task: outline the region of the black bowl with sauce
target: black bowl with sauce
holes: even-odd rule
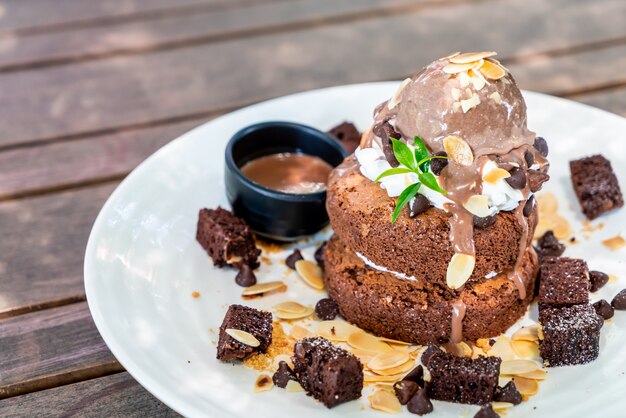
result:
[[[313,188],[311,192],[303,193],[282,191],[264,186],[243,174],[242,167],[261,158],[281,154],[305,155],[319,158],[333,168],[340,164],[347,155],[341,144],[329,135],[312,127],[296,123],[276,121],[255,124],[239,130],[230,140],[225,150],[225,180],[227,196],[235,214],[244,219],[257,234],[263,237],[283,241],[296,241],[317,232],[328,224],[328,217],[325,206],[326,196],[326,189],[321,190]],[[249,170],[245,168],[246,173],[261,172],[264,170]],[[310,158],[301,158],[305,162],[311,162]]]

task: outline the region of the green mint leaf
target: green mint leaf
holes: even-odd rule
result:
[[[413,171],[407,168],[402,167],[399,167],[395,168],[387,169],[376,178],[375,182],[379,182],[382,179],[389,176],[399,174],[404,174],[413,172]]]
[[[428,156],[418,161],[417,165],[419,166],[423,164],[425,162],[429,162],[434,159],[448,159],[448,157],[444,156]],[[425,172],[428,170],[422,170]]]
[[[403,165],[414,170],[416,169],[415,161],[413,154],[408,146],[403,142],[399,140],[390,137],[393,147],[394,154],[398,162]]]
[[[422,139],[415,135],[414,140],[414,153],[416,161],[421,161],[429,156],[428,150]],[[430,164],[429,163],[430,160],[427,160],[418,165],[418,166],[422,172],[427,172]]]
[[[410,186],[409,186],[402,192],[398,198],[395,209],[392,216],[392,225],[396,220],[404,206],[409,203],[412,198],[417,194],[419,189],[421,185],[420,183],[416,183]]]
[[[447,191],[446,191],[439,186],[435,177],[432,173],[428,172],[424,172],[426,173],[419,173],[418,176],[421,182],[427,187],[442,194],[447,194]]]

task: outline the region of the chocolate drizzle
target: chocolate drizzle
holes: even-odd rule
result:
[[[451,331],[450,342],[455,343],[460,343],[463,339],[463,335],[462,324],[466,311],[466,306],[464,302],[459,299],[454,302],[452,307],[451,326]]]

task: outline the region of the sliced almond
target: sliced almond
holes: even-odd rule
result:
[[[464,204],[465,209],[474,215],[480,217],[485,217],[491,215],[491,210],[489,206],[489,201],[488,197],[481,195],[474,195],[469,197],[469,198]]]
[[[251,347],[257,347],[260,345],[260,341],[255,337],[251,334],[245,331],[240,330],[231,328],[227,328],[229,329],[225,329],[225,332],[234,339],[243,344],[247,345]]]
[[[524,359],[535,358],[540,357],[539,349],[537,343],[533,341],[513,340],[511,343],[513,349],[517,356]]]
[[[567,239],[571,237],[572,231],[568,222],[566,219],[556,214],[553,220],[554,224],[553,231],[555,236],[562,241]]]
[[[620,236],[619,235],[602,241],[602,244],[613,251],[618,250],[626,246],[626,240]]]
[[[460,51],[456,51],[458,52],[455,52],[441,58],[439,59],[442,60],[449,59],[453,57],[458,56],[460,53]]]
[[[446,277],[447,286],[453,289],[457,289],[464,285],[471,275],[475,266],[475,257],[471,255],[456,253],[452,258],[448,265]]]
[[[522,395],[531,396],[535,395],[538,391],[539,387],[537,380],[531,379],[516,376],[512,379],[517,389]]]
[[[458,101],[461,97],[461,92],[460,90],[456,88],[452,88],[451,91],[452,98],[456,101]]]
[[[347,341],[349,345],[355,348],[369,351],[380,352],[385,352],[392,351],[392,348],[386,343],[382,341],[378,338],[370,334],[368,334],[362,331],[358,331],[349,335]]]
[[[384,337],[379,337],[380,340],[391,344],[402,346],[407,346],[411,345],[411,343],[393,339],[388,338]],[[417,350],[417,345],[416,348]]]
[[[459,73],[457,77],[458,77],[459,81],[461,87],[466,87],[470,85],[471,83],[471,78],[468,74],[467,72],[463,72]]]
[[[372,369],[373,372],[377,374],[386,376],[389,375],[395,375],[407,373],[415,367],[415,360],[411,359],[403,364],[398,366],[387,369],[380,370],[376,370]]]
[[[370,369],[375,370],[383,370],[393,368],[404,364],[410,360],[410,356],[409,353],[401,351],[388,351],[390,352],[381,353],[372,358],[367,364]]]
[[[494,92],[488,97],[492,100],[497,104],[501,104],[501,97],[499,93],[498,92]]]
[[[472,62],[468,63],[458,64],[454,63],[450,63],[443,67],[443,69],[442,69],[444,73],[453,75],[467,71],[472,68],[474,63]]]
[[[443,345],[444,349],[449,353],[453,354],[460,357],[472,357],[472,348],[468,344],[464,342],[458,343],[447,343]]]
[[[307,329],[298,325],[295,325],[291,328],[290,333],[291,337],[292,337],[297,340],[300,340],[305,338],[314,336],[315,334],[310,331]]]
[[[278,292],[284,292],[288,287],[281,281],[273,281],[271,282],[261,283],[245,288],[242,292],[241,296],[245,298],[259,297],[264,296],[271,293]]]
[[[306,307],[305,311],[297,313],[289,312],[280,310],[276,311],[275,315],[280,319],[289,320],[293,320],[305,318],[313,314],[314,313],[314,309],[310,307]]]
[[[401,82],[396,91],[390,100],[388,101],[387,106],[389,110],[391,110],[396,107],[399,103],[401,94],[405,87],[411,82],[411,78],[406,78]]]
[[[464,53],[454,56],[449,59],[452,63],[460,64],[467,63],[471,63],[490,57],[497,55],[496,51],[485,51],[481,52],[472,52]]]
[[[502,180],[510,177],[512,175],[506,170],[498,167],[489,171],[482,177],[485,182],[495,185],[498,182]]]
[[[508,376],[499,375],[498,382],[498,386],[503,387],[511,381],[512,381],[512,377]]]
[[[538,335],[539,326],[537,323],[532,325],[523,327],[519,329],[512,335],[511,339],[514,340],[531,341],[536,342],[539,340]]]
[[[257,392],[262,392],[266,391],[271,390],[273,386],[273,382],[271,377],[266,374],[262,374],[257,377],[257,378],[254,385],[254,392],[259,393]]]
[[[391,375],[383,376],[385,375],[379,375],[372,373],[364,372],[364,382],[368,383],[389,382],[395,382],[402,379],[404,375],[403,374]]]
[[[499,402],[495,401],[497,402],[492,402],[492,407],[496,412],[501,413],[506,412],[506,411],[514,406],[512,403],[506,402]]]
[[[402,407],[398,399],[394,394],[387,390],[377,389],[372,395],[368,396],[370,402],[370,406],[374,409],[389,413],[398,413],[402,411]]]
[[[503,361],[512,360],[515,358],[515,353],[512,348],[509,338],[505,336],[501,336],[496,339],[496,341],[487,353],[490,356],[500,357]]]
[[[482,348],[472,345],[471,348],[472,351],[471,356],[472,359],[476,359],[481,356],[484,356],[485,354],[485,353]]]
[[[490,339],[486,338],[481,338],[476,340],[476,346],[477,346],[483,350],[486,353],[491,347]]]
[[[490,80],[498,80],[506,75],[506,71],[499,65],[491,61],[485,60],[482,66],[477,70],[482,73],[484,77]]]
[[[520,360],[515,358],[514,360],[503,360],[500,367],[500,373],[506,375],[516,375],[533,372],[533,371],[541,369],[541,366],[537,362],[529,360],[524,359]]]
[[[300,313],[305,312],[308,308],[305,306],[297,302],[290,301],[286,301],[273,306],[275,310],[278,310],[290,313]]]
[[[307,260],[300,260],[295,263],[296,270],[299,275],[307,284],[315,289],[320,290],[324,289],[323,273],[321,269],[317,264]]]
[[[474,158],[473,153],[469,145],[464,140],[457,136],[448,136],[443,139],[443,144],[446,152],[449,158],[455,162],[462,165],[469,166],[473,164]]]
[[[473,68],[470,72],[471,80],[475,90],[478,91],[482,89],[486,84],[485,80],[482,76],[478,76],[479,72],[475,72]]]
[[[463,100],[460,101],[463,112],[466,113],[470,110],[477,106],[481,103],[479,96],[477,94],[473,94],[469,99]]]
[[[285,388],[287,392],[303,392],[304,390],[300,384],[300,383],[297,382],[293,380],[289,380]]]
[[[545,192],[540,194],[536,196],[538,206],[540,214],[551,214],[556,213],[558,207],[558,203],[555,195],[549,192]]]
[[[360,329],[352,325],[342,321],[332,320],[330,321],[323,321],[319,323],[316,329],[316,333],[320,336],[332,341],[338,342],[342,342],[347,341],[348,337],[353,333],[358,331],[362,332]]]
[[[379,354],[379,353],[366,350],[356,349],[352,349],[348,350],[354,355],[359,358],[359,359],[363,365],[367,366],[367,363],[374,357]]]
[[[548,373],[546,370],[542,369],[538,369],[531,372],[520,374],[517,375],[517,376],[529,379],[539,380],[539,381],[547,379]]]

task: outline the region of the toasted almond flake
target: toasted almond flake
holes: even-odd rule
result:
[[[354,348],[359,349],[370,351],[379,352],[385,352],[392,351],[392,348],[386,343],[382,341],[378,338],[370,334],[368,334],[362,331],[356,331],[348,336],[347,343]]]
[[[366,367],[368,362],[379,353],[366,350],[356,349],[351,348],[350,350],[349,348],[350,353],[351,353],[357,357],[358,357],[362,364]]]
[[[475,257],[471,255],[456,253],[452,258],[448,265],[446,277],[447,286],[453,289],[459,289],[468,280],[474,270],[475,262]]]
[[[234,339],[243,344],[247,345],[251,347],[258,347],[260,344],[259,340],[251,334],[245,331],[231,328],[225,329],[224,331]]]
[[[296,313],[283,311],[281,310],[276,311],[275,315],[280,319],[287,320],[293,320],[305,318],[313,314],[314,313],[314,309],[310,307],[306,307],[305,311],[303,312]]]
[[[458,56],[460,53],[460,51],[456,51],[458,52],[455,52],[441,58],[439,59],[442,60],[449,59],[453,57]]]
[[[471,213],[479,217],[485,217],[490,215],[491,211],[489,205],[489,200],[486,196],[480,195],[473,195],[465,202],[463,206]]]
[[[484,61],[482,66],[478,69],[487,79],[494,80],[498,80],[506,75],[506,71],[499,64],[489,61]]]
[[[387,104],[388,109],[391,110],[396,106],[399,104],[399,99],[402,92],[406,86],[410,83],[411,79],[412,78],[407,78],[401,82],[393,96],[389,101]]]
[[[358,332],[363,332],[358,328],[345,322],[336,320],[332,320],[330,321],[323,321],[319,323],[316,329],[316,333],[320,336],[332,341],[338,342],[342,342],[347,341],[348,337],[353,333]]]
[[[234,255],[227,258],[226,261],[227,264],[231,264],[239,262],[243,260],[241,256]]]
[[[484,351],[486,352],[491,348],[490,339],[486,338],[481,338],[477,340],[476,341],[476,345]]]
[[[547,216],[540,213],[539,216],[539,220],[536,227],[533,237],[534,239],[538,239],[542,236],[548,231],[554,229],[554,224],[551,217],[547,217]]]
[[[496,341],[487,353],[490,356],[500,357],[503,361],[512,360],[516,357],[511,345],[509,338],[505,336],[501,336],[496,339]]]
[[[498,54],[494,51],[484,51],[482,52],[471,52],[460,54],[450,58],[450,62],[459,64],[468,63],[472,63],[480,60],[485,58],[492,57]]]
[[[560,240],[566,240],[571,237],[572,231],[568,222],[566,219],[558,215],[553,218],[554,226],[553,231],[555,236]]]
[[[517,359],[512,360],[503,360],[500,367],[500,373],[506,375],[517,375],[525,373],[529,373],[533,371],[538,370],[541,368],[540,364],[534,361],[523,359],[521,360]]]
[[[472,69],[471,71],[470,69],[470,73],[472,84],[473,86],[476,91],[480,91],[486,84],[485,80],[482,76],[478,76],[480,73]]]
[[[390,375],[395,375],[407,373],[415,367],[415,360],[411,359],[403,364],[398,366],[387,369],[380,370],[376,370],[372,369],[374,373],[385,376]]]
[[[443,345],[444,349],[448,352],[457,356],[462,357],[472,357],[472,349],[467,343],[463,342],[457,343],[447,343]]]
[[[292,313],[300,313],[305,312],[308,308],[305,306],[297,302],[290,301],[287,301],[274,305],[273,309],[278,310],[285,312]]]
[[[314,336],[315,334],[303,327],[298,325],[295,325],[291,328],[290,333],[291,337],[292,337],[297,340],[300,340],[305,338]]]
[[[284,361],[293,369],[294,366],[290,356],[286,354],[278,354],[273,358],[273,362],[272,363],[273,369],[277,369],[278,368],[281,361]]]
[[[537,380],[531,379],[515,376],[512,380],[514,381],[515,385],[518,390],[522,395],[531,396],[535,395],[538,391],[539,387]]]
[[[389,382],[395,382],[402,379],[403,375],[404,374],[390,375],[386,375],[388,376],[374,374],[372,373],[364,372],[364,382],[368,383]]]
[[[547,371],[542,369],[538,369],[531,372],[520,374],[517,375],[517,376],[529,379],[540,380],[544,380],[548,377],[548,373]]]
[[[307,284],[315,289],[320,290],[324,289],[323,273],[321,269],[317,264],[307,260],[300,260],[295,263],[296,270],[299,275]]]
[[[459,81],[461,87],[466,87],[470,85],[471,83],[471,78],[468,74],[467,72],[463,72],[459,73],[457,77],[458,77]]]
[[[473,63],[456,64],[457,63],[450,63],[443,67],[443,72],[452,75],[465,72],[472,68],[473,67]]]
[[[397,413],[401,412],[402,407],[398,399],[394,394],[387,390],[378,389],[374,391],[373,395],[367,396],[370,402],[370,406],[374,409],[388,413]]]
[[[602,241],[602,244],[613,251],[618,250],[626,246],[626,242],[620,235],[613,237]]]
[[[538,332],[537,331],[538,337],[540,341],[544,339],[544,337],[542,327],[543,326],[539,325]]]
[[[508,410],[514,406],[512,403],[506,402],[499,402],[495,401],[497,402],[492,402],[492,408],[497,411],[496,412]]]
[[[461,97],[461,92],[460,90],[456,88],[452,88],[451,91],[452,98],[456,101],[458,101]]]
[[[472,68],[472,70],[478,70],[484,64],[484,60],[482,59],[479,60],[474,62],[474,64]]]
[[[497,104],[501,104],[501,98],[500,94],[496,91],[489,96],[491,100],[492,100]]]
[[[462,165],[468,166],[472,165],[474,158],[473,153],[469,145],[464,140],[457,136],[449,136],[443,139],[443,144],[446,152],[449,158],[455,162]]]
[[[511,176],[507,170],[498,167],[489,171],[483,175],[482,179],[488,183],[495,185],[498,182]]]
[[[284,292],[288,287],[281,281],[273,281],[271,282],[261,283],[245,288],[242,292],[242,297],[258,297],[266,295],[270,293],[277,292]]]
[[[619,280],[617,276],[612,274],[609,274],[609,283],[614,283],[618,281]]]
[[[503,387],[511,381],[512,381],[512,377],[508,376],[500,375],[498,379],[498,386]]]
[[[526,326],[519,329],[512,335],[511,339],[514,340],[530,341],[537,342],[538,340],[538,336],[539,324],[534,324],[532,325]]]
[[[474,94],[471,98],[465,100],[461,100],[461,108],[463,111],[465,113],[477,106],[481,103],[480,99],[478,95]]]
[[[540,194],[536,195],[538,207],[539,209],[539,213],[544,215],[547,214],[552,214],[557,212],[558,206],[558,202],[555,195],[549,192],[545,192]]]
[[[293,380],[289,380],[285,388],[287,392],[303,392],[304,390],[300,384],[300,383],[297,382]]]
[[[404,364],[409,361],[410,361],[410,357],[409,353],[401,351],[391,351],[378,354],[369,361],[367,365],[370,369],[375,370],[383,370],[393,368]]]
[[[540,357],[539,349],[537,343],[532,341],[517,340],[513,340],[511,343],[513,349],[517,356],[521,358],[536,358]]]
[[[484,356],[485,354],[482,348],[472,345],[471,348],[472,351],[471,356],[472,359],[475,359],[481,356]]]
[[[273,383],[272,379],[269,375],[265,374],[260,374],[257,378],[254,385],[254,391],[255,393],[267,391],[272,389],[273,385]]]

